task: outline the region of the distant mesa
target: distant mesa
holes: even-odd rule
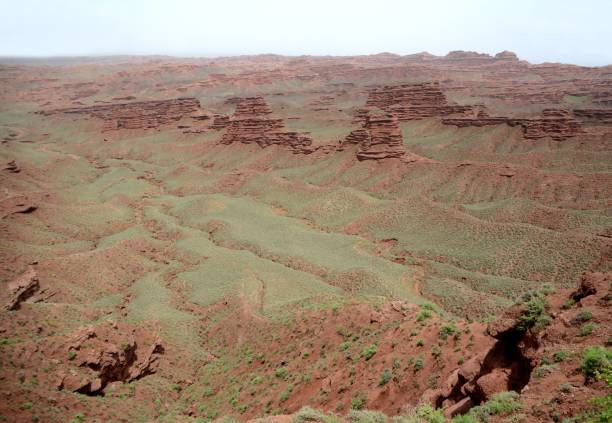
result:
[[[455,114],[474,113],[474,106],[465,106],[449,103],[446,97],[441,90],[438,81],[418,84],[387,85],[373,88],[368,93],[368,98],[366,103],[366,107],[375,107],[385,111],[393,115],[400,121],[418,120],[423,118],[445,116]]]
[[[442,124],[464,127],[472,126],[479,127],[490,125],[506,124],[513,127],[521,127],[524,139],[538,139],[548,137],[556,141],[560,141],[583,133],[582,125],[569,111],[560,109],[544,109],[539,117],[527,118],[489,117],[485,111],[480,111],[476,117],[446,118],[442,120]]]
[[[220,127],[225,127],[225,131],[219,143],[228,145],[233,143],[256,144],[263,148],[274,145],[278,145],[290,147],[296,153],[309,154],[313,152],[312,139],[305,134],[285,130],[282,119],[272,117],[272,111],[267,104],[264,98],[260,96],[255,96],[234,100],[236,107],[234,115],[227,119],[220,117],[214,119],[213,126]]]
[[[38,112],[46,116],[56,114],[82,114],[101,119],[104,121],[103,131],[107,131],[123,129],[150,129],[177,122],[183,118],[187,117],[197,120],[209,119],[210,117],[200,109],[200,102],[196,98],[188,97],[174,99],[104,104],[91,106],[55,109]]]
[[[518,61],[519,59],[516,53],[509,51],[505,50],[495,55],[494,58],[500,60],[507,60]]]
[[[358,146],[357,157],[358,161],[369,160],[379,160],[393,158],[401,158],[405,156],[406,152],[403,146],[403,137],[396,117],[391,114],[375,115],[368,113],[365,117],[362,128],[352,131],[345,139],[340,148],[341,151],[346,144],[355,144]]]

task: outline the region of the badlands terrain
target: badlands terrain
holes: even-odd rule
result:
[[[444,56],[383,54],[353,57],[287,57],[271,55],[207,59],[130,57],[2,61],[0,74],[0,420],[10,422],[205,422],[209,421],[346,422],[608,422],[611,417],[612,125],[612,66],[593,68],[562,64],[529,64],[510,52],[490,55],[457,51]]]

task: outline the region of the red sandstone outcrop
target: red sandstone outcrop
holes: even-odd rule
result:
[[[223,115],[215,115],[214,118],[213,122],[210,128],[215,130],[224,129],[229,125],[230,120],[229,116]]]
[[[46,115],[59,114],[82,114],[101,119],[104,121],[103,131],[123,129],[149,129],[177,122],[183,118],[191,118],[197,120],[204,120],[210,117],[201,111],[199,101],[194,98],[178,98],[178,99],[121,103],[115,103],[83,107],[67,108],[43,111],[39,113]]]
[[[14,159],[5,164],[3,170],[7,171],[11,173],[19,173],[21,170]]]
[[[118,381],[129,382],[140,378],[156,371],[159,358],[164,351],[160,339],[152,337],[142,329],[131,329],[125,324],[110,323],[84,328],[73,336],[66,346],[67,350],[59,349],[68,354],[68,358],[76,367],[70,372],[63,371],[58,374],[57,388],[61,390],[68,390],[85,394],[94,395],[101,393],[107,384]]]
[[[19,309],[21,303],[34,295],[38,291],[40,287],[37,273],[31,266],[26,272],[8,284],[8,289],[10,293],[10,298],[8,302],[5,306],[5,310],[15,310]]]
[[[9,195],[6,197],[0,198],[0,219],[3,219],[13,214],[25,214],[34,212],[38,207],[35,203],[33,198],[27,195],[19,194]]]
[[[430,82],[432,83],[414,84],[407,84],[392,86],[388,86],[375,87],[369,91],[366,106],[371,108],[376,107],[394,115],[401,121],[417,120],[422,118],[444,116],[455,114],[473,113],[473,106],[466,106],[450,104],[441,90],[438,82]]]
[[[574,115],[582,120],[596,124],[601,125],[612,125],[612,109],[574,109],[573,111]]]
[[[226,131],[220,142],[224,144],[240,143],[247,144],[256,144],[263,148],[273,145],[289,146],[295,153],[309,154],[313,152],[312,143],[312,139],[306,135],[291,131],[285,130],[282,119],[271,117],[272,113],[264,98],[260,96],[254,97],[247,97],[238,102],[234,115],[230,118],[226,128]]]
[[[546,109],[542,111],[541,116],[534,118],[524,118],[490,117],[484,112],[480,112],[477,116],[473,117],[447,118],[442,119],[442,124],[464,127],[474,126],[479,127],[490,125],[506,124],[513,127],[517,126],[521,127],[525,139],[538,139],[550,136],[553,140],[560,141],[581,134],[583,131],[580,122],[575,119],[569,111],[558,109]]]
[[[398,119],[393,115],[387,113],[380,115],[365,111],[362,128],[354,130],[341,142],[336,151],[343,151],[347,145],[353,144],[358,146],[357,157],[358,161],[369,160],[379,160],[393,158],[401,159],[407,161],[412,161],[413,155],[408,155],[404,148],[402,132],[398,125]]]

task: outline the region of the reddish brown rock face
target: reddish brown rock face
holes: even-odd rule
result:
[[[391,158],[400,158],[406,154],[405,150],[403,146],[403,140],[401,131],[398,126],[397,119],[392,115],[387,115],[383,116],[368,116],[364,125],[364,129],[352,132],[349,136],[351,141],[357,141],[359,148],[357,155],[358,160],[377,160]]]
[[[490,125],[506,124],[515,127],[521,127],[524,139],[538,139],[548,137],[554,140],[559,141],[581,134],[583,131],[580,122],[575,119],[569,111],[557,109],[544,109],[540,117],[521,119],[516,119],[505,117],[491,117],[484,113],[480,113],[475,117],[446,118],[441,121],[445,124],[461,127],[475,126],[480,127]]]
[[[472,106],[463,106],[450,104],[441,90],[437,82],[417,84],[409,84],[393,86],[384,86],[375,88],[369,91],[366,107],[376,107],[393,114],[400,121],[405,121],[416,120],[429,117],[434,117],[468,113],[473,111]]]
[[[40,114],[47,115],[60,113],[73,114],[83,114],[104,120],[103,131],[123,129],[149,129],[176,122],[185,117],[191,117],[198,120],[209,117],[201,113],[199,100],[192,98],[180,98],[168,100],[105,104],[86,107],[67,108],[44,111]]]
[[[239,100],[234,114],[229,120],[225,133],[220,142],[223,144],[241,143],[246,144],[256,144],[263,148],[273,145],[289,146],[294,152],[307,154],[315,151],[311,147],[312,141],[308,136],[295,132],[285,131],[282,119],[270,117],[272,112],[263,97],[258,96],[256,97],[250,97]]]

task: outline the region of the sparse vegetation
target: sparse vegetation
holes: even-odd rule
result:
[[[376,354],[377,350],[377,346],[376,344],[372,344],[362,350],[360,356],[364,358],[367,362],[369,360]]]
[[[444,340],[446,340],[449,336],[454,335],[457,339],[461,336],[461,331],[456,327],[454,323],[451,322],[450,324],[443,325],[440,330],[439,333],[439,337]]]
[[[503,392],[495,394],[489,401],[479,406],[474,407],[469,411],[468,415],[476,419],[476,421],[483,422],[488,422],[491,416],[504,415],[508,415],[516,413],[522,409],[523,407],[519,400],[519,396],[516,392],[510,391],[508,392]]]
[[[424,361],[422,357],[418,357],[415,361],[413,367],[414,371],[417,372],[423,369],[424,367]]]
[[[384,369],[381,375],[379,382],[379,386],[383,386],[385,385],[390,381],[392,377],[392,373],[390,369]]]
[[[433,315],[432,314],[431,310],[427,309],[422,309],[424,310],[419,311],[416,316],[416,320],[417,322],[421,322],[431,317]]]
[[[351,409],[354,410],[361,410],[365,407],[367,400],[366,396],[360,393],[351,399]]]
[[[578,332],[578,336],[583,337],[590,335],[594,331],[599,327],[595,324],[591,323],[587,323],[583,325],[582,325],[579,331]]]
[[[548,303],[543,294],[538,292],[533,292],[525,295],[523,299],[523,312],[517,320],[517,329],[524,331],[531,330],[538,331],[550,324],[551,318],[547,313]]]
[[[357,423],[386,423],[388,419],[386,415],[379,411],[369,410],[363,410],[351,409],[348,414],[347,417],[350,422]]]
[[[280,367],[275,370],[275,375],[276,377],[281,379],[286,380],[289,378],[289,371],[287,367]]]
[[[595,346],[593,347],[587,347],[584,352],[581,367],[586,379],[589,380],[594,378],[603,372],[610,371],[610,367],[612,366],[612,350],[604,347]]]

